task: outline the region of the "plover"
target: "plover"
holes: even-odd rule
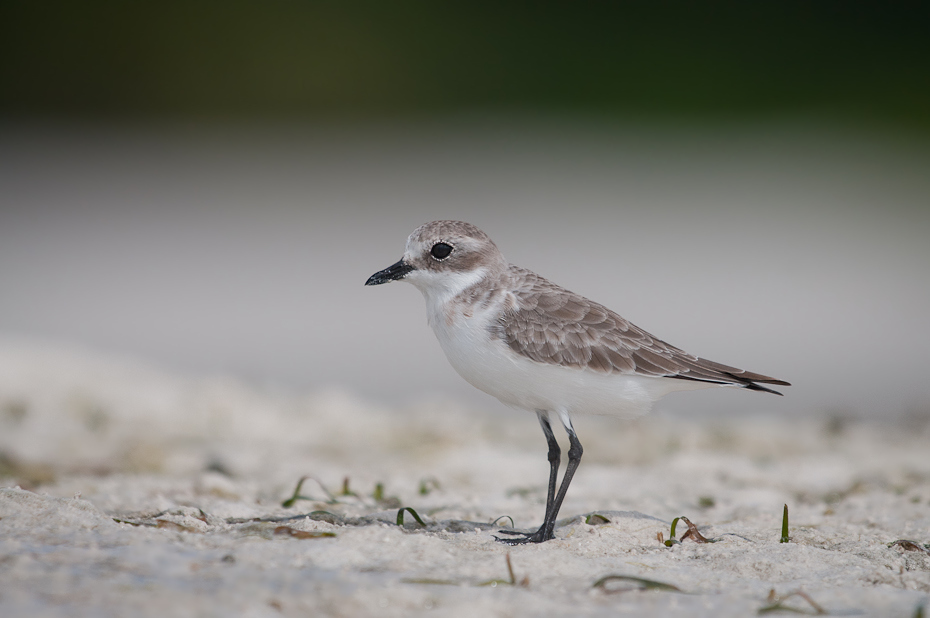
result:
[[[557,515],[584,451],[570,420],[575,413],[611,415],[630,418],[646,413],[655,401],[669,392],[727,385],[781,395],[763,384],[790,386],[788,382],[700,358],[660,340],[604,306],[569,291],[528,270],[508,263],[493,241],[477,227],[460,221],[435,221],[420,226],[410,234],[401,260],[369,277],[365,285],[377,285],[402,279],[415,285],[425,297],[428,321],[453,368],[469,383],[510,406],[535,412],[547,441],[550,470],[545,516],[542,526],[532,534],[500,531],[511,536],[497,539],[508,544],[539,543],[553,538]],[[550,424],[550,415],[556,415],[566,430],[570,444],[567,467],[556,493],[561,451]]]

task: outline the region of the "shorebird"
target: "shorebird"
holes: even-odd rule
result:
[[[494,242],[483,231],[468,223],[456,221],[434,221],[420,226],[409,235],[402,260],[372,275],[364,284],[370,286],[400,280],[414,284],[425,297],[428,321],[451,365],[467,382],[510,406],[535,412],[547,441],[550,470],[544,523],[533,533],[500,532],[511,536],[496,539],[509,544],[537,543],[553,539],[556,518],[584,451],[570,420],[575,413],[612,415],[631,418],[648,412],[654,402],[669,392],[719,386],[731,386],[781,395],[763,384],[790,386],[788,382],[697,357],[659,339],[603,306],[561,287],[528,270],[508,263]],[[567,467],[556,492],[561,452],[550,423],[550,415],[556,415],[567,432],[570,444]]]

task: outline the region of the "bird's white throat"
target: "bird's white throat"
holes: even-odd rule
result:
[[[404,279],[419,289],[425,298],[429,324],[434,325],[436,319],[444,319],[448,303],[466,290],[482,281],[487,273],[486,269],[480,268],[475,270],[463,272],[450,272],[436,273],[425,271],[414,271]]]

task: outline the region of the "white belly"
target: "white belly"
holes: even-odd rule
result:
[[[451,322],[440,311],[430,316],[430,323],[451,365],[464,379],[477,388],[495,397],[507,405],[528,410],[565,411],[574,414],[611,415],[631,419],[649,412],[655,401],[673,391],[706,388],[716,385],[692,381],[619,374],[604,374],[589,370],[535,362],[514,352],[501,340],[492,338],[488,331],[489,319],[497,313],[492,307],[487,314],[468,317],[457,314]]]

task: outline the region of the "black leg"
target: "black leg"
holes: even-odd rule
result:
[[[581,444],[576,435],[567,414],[561,414],[561,419],[569,437],[570,443],[567,468],[556,496],[555,489],[561,452],[557,442],[554,437],[547,414],[538,411],[538,417],[549,446],[550,477],[547,498],[546,512],[543,525],[535,532],[530,534],[500,531],[505,534],[511,534],[518,538],[495,538],[499,541],[512,545],[528,543],[538,543],[554,538],[554,528],[557,516],[573,476],[579,464],[583,451]]]
[[[546,508],[546,518],[547,520],[554,503],[558,470],[560,463],[561,450],[557,441],[555,438],[549,421],[548,414],[539,412],[537,413],[539,421],[547,440],[548,448],[548,460],[550,464],[550,472],[547,495]]]
[[[566,427],[570,442],[570,447],[568,451],[568,461],[565,473],[553,506],[545,524],[546,528],[545,536],[549,539],[554,538],[554,528],[557,516],[574,474],[580,462],[583,451],[582,446],[570,424],[566,425]]]

